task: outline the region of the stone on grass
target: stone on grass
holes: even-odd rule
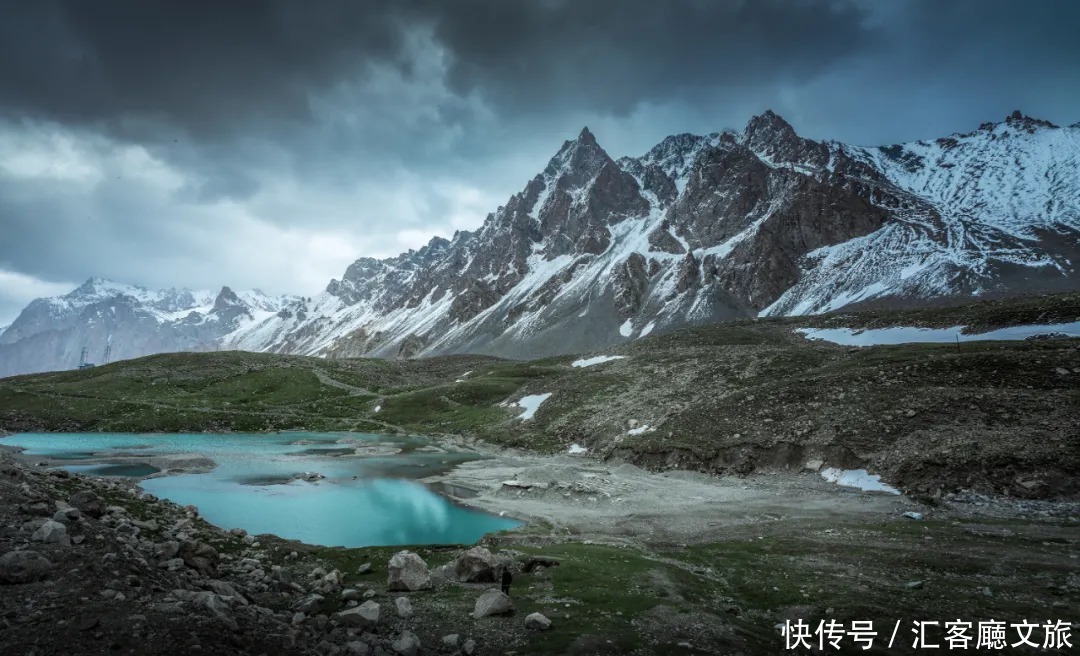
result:
[[[527,629],[541,631],[549,629],[552,624],[551,620],[539,612],[535,612],[528,615],[525,619],[525,626]]]
[[[494,588],[491,588],[484,591],[477,600],[473,612],[473,617],[478,619],[484,617],[494,615],[502,615],[511,613],[514,609],[513,603],[509,596]]]
[[[395,605],[398,616],[403,619],[407,619],[413,616],[414,612],[411,602],[407,597],[399,597],[395,599]]]

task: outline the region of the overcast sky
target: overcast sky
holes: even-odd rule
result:
[[[0,0],[0,326],[32,298],[66,292],[92,275],[153,287],[261,288],[268,292],[315,294],[358,256],[390,256],[461,229],[472,229],[540,170],[560,145],[587,124],[611,155],[641,154],[668,134],[741,128],[751,116],[772,107],[804,135],[864,144],[886,144],[967,131],[1016,109],[1063,125],[1080,121],[1080,3],[1072,0],[609,0],[489,0],[167,1]]]

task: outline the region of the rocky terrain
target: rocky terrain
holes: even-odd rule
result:
[[[533,358],[625,345],[651,333],[734,318],[813,314],[846,308],[898,308],[1075,289],[1080,225],[1080,126],[1061,127],[1017,113],[966,134],[873,148],[806,139],[775,113],[764,112],[738,131],[668,137],[642,156],[614,159],[587,128],[561,147],[546,167],[472,232],[460,232],[389,259],[360,258],[318,296],[273,299],[223,290],[215,300],[176,290],[158,293],[92,280],[67,296],[34,301],[0,337],[0,375],[74,367],[82,345],[91,347],[94,359],[112,334],[115,360],[166,351],[227,349],[337,357],[406,357],[461,353]]]
[[[6,654],[186,653],[210,650],[221,653],[407,654],[419,654],[422,643],[412,629],[422,632],[407,594],[460,583],[475,591],[474,619],[509,614],[514,608],[510,598],[489,586],[506,567],[520,573],[558,564],[552,559],[492,553],[481,546],[461,554],[455,562],[432,571],[416,553],[395,554],[376,575],[369,564],[347,574],[312,564],[311,548],[298,545],[303,557],[278,539],[266,545],[239,530],[225,532],[202,522],[195,507],[183,508],[141,492],[133,485],[69,476],[64,472],[32,472],[0,450],[0,492],[3,533],[0,544],[0,623],[0,648]],[[491,643],[490,627],[470,635],[448,634],[426,644],[425,653],[479,654],[478,640]],[[550,628],[550,620],[536,612],[495,631],[522,636]]]
[[[211,527],[192,509],[142,493],[136,485],[46,470],[0,449],[0,653],[42,656],[66,654],[309,654],[316,656],[451,654],[754,654],[781,650],[778,624],[795,619],[873,620],[886,624],[930,617],[1071,622],[1078,602],[1076,504],[993,499],[975,494],[950,495],[933,508],[904,498],[836,487],[812,473],[728,479],[645,473],[628,466],[609,468],[594,463],[506,454],[491,468],[476,468],[448,478],[476,486],[485,500],[529,520],[521,529],[488,537],[478,546],[349,549],[320,547]],[[681,507],[663,507],[643,499],[653,487],[690,494]],[[522,482],[552,480],[552,487],[506,485],[491,478],[510,474]],[[642,484],[642,498],[619,504],[626,483]],[[496,583],[505,569],[513,573],[510,596],[498,591]],[[916,653],[903,638],[893,652]],[[706,494],[709,500],[693,503],[694,494]]]

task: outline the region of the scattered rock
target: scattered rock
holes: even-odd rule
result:
[[[197,541],[185,541],[180,545],[178,557],[182,559],[188,567],[194,569],[207,576],[214,574],[216,570],[218,559],[218,553],[214,548],[207,544]]]
[[[225,598],[231,598],[235,599],[242,605],[248,605],[248,601],[232,584],[219,580],[210,580],[205,583],[205,586],[218,595]]]
[[[390,560],[388,566],[388,591],[414,591],[430,589],[433,587],[429,571],[426,564],[417,554],[407,551],[402,551],[395,554]]]
[[[351,641],[346,644],[346,651],[351,656],[367,656],[371,653],[371,649],[367,644],[361,641]]]
[[[58,544],[65,547],[70,546],[71,543],[65,526],[61,523],[50,520],[46,520],[32,535],[32,539],[41,542]]]
[[[449,634],[442,637],[441,641],[442,645],[450,649],[455,650],[459,647],[459,634]]]
[[[476,644],[475,640],[471,639],[466,639],[461,648],[462,653],[466,656],[473,656],[476,651]]]
[[[370,562],[367,562],[362,564],[357,568],[356,573],[358,575],[363,575],[372,572],[372,566]]]
[[[399,597],[395,599],[395,605],[398,616],[404,619],[412,618],[414,611],[411,602],[407,597]]]
[[[528,615],[525,619],[525,625],[527,629],[541,631],[551,628],[552,623],[550,619],[538,612],[535,612]]]
[[[804,466],[804,469],[810,471],[819,471],[824,465],[824,461],[820,459],[813,459],[807,461]]]
[[[22,550],[7,553],[0,557],[0,584],[22,584],[46,578],[52,565],[45,557],[34,551]]]
[[[334,615],[334,619],[344,626],[356,628],[366,628],[373,627],[378,621],[380,613],[380,605],[372,601],[367,601],[357,607],[338,612]]]
[[[310,615],[317,613],[318,609],[325,598],[321,595],[314,593],[305,596],[292,605],[292,610]]]
[[[907,511],[903,513],[904,517],[914,520],[920,520],[924,519],[924,515],[921,513],[913,511]]]
[[[473,613],[473,617],[478,619],[484,617],[494,615],[502,615],[512,613],[514,609],[513,602],[508,596],[497,589],[493,588],[489,588],[482,593],[476,602]]]
[[[78,509],[69,507],[70,508],[60,509],[53,514],[52,519],[53,521],[67,525],[79,521],[81,518],[81,513]]]
[[[73,495],[68,499],[68,503],[90,517],[95,518],[100,518],[105,512],[106,506],[102,498],[92,492],[86,491],[81,491]]]
[[[398,654],[405,656],[416,656],[420,648],[420,642],[417,636],[410,631],[407,630],[402,632],[398,640],[392,642],[392,649]]]
[[[915,581],[907,582],[906,587],[909,589],[913,589],[913,590],[923,588],[924,582],[920,580]]]
[[[362,597],[361,591],[357,589],[353,588],[349,588],[342,591],[341,596],[342,601],[359,601]]]

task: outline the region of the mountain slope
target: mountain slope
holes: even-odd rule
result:
[[[312,304],[243,328],[224,339],[225,347],[337,356],[405,356],[471,352],[520,357],[581,351],[624,342],[660,329],[743,316],[817,313],[872,299],[911,305],[933,298],[1076,288],[1074,261],[1080,233],[1080,131],[1013,114],[1003,123],[985,125],[973,133],[933,141],[871,149],[803,139],[778,115],[768,112],[751,120],[742,132],[672,136],[641,157],[612,160],[587,129],[559,150],[547,167],[473,233],[462,232],[389,260],[359,259]]]

